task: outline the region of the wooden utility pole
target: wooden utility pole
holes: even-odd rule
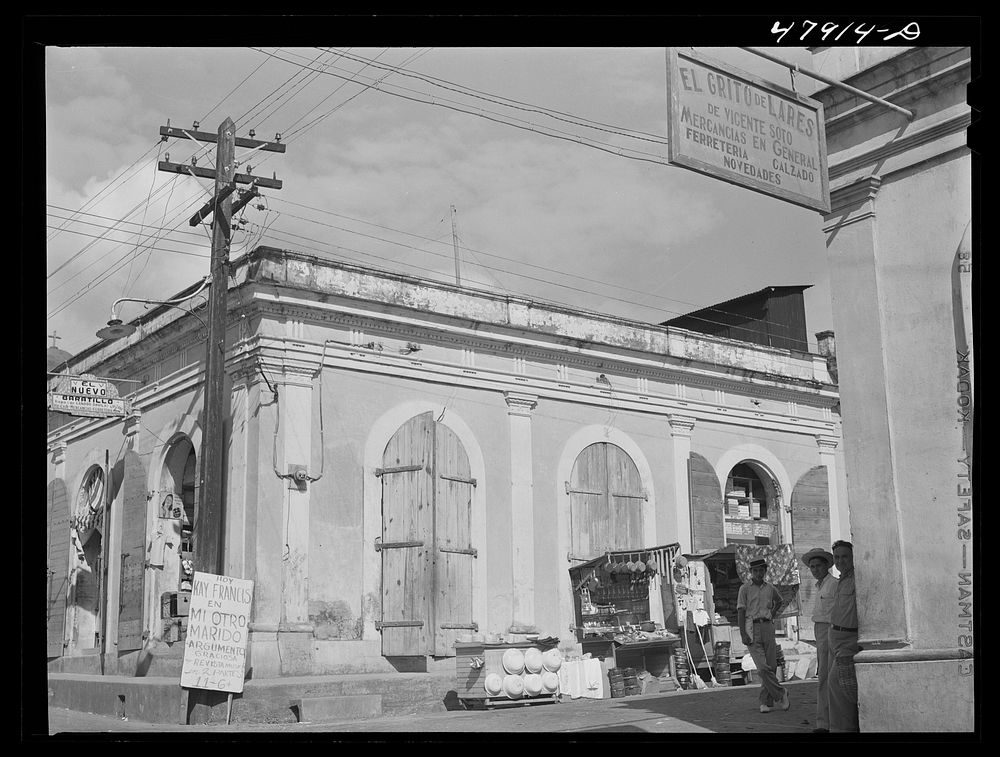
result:
[[[264,142],[235,136],[235,124],[228,116],[215,134],[197,131],[197,122],[191,130],[173,128],[168,125],[160,128],[161,138],[180,137],[202,142],[216,142],[217,152],[214,173],[196,166],[160,161],[159,170],[203,177],[210,173],[215,181],[213,198],[189,220],[192,227],[212,214],[212,245],[210,263],[210,287],[207,308],[208,333],[206,356],[200,473],[193,534],[194,542],[193,559],[195,570],[218,575],[224,574],[223,539],[225,518],[223,492],[225,457],[224,421],[228,410],[225,392],[225,366],[229,263],[232,214],[256,196],[258,186],[281,189],[281,181],[251,176],[249,167],[244,175],[236,171],[235,146],[279,152],[285,152],[285,146],[278,141]],[[194,709],[189,711],[191,722],[206,722],[213,702],[206,690],[191,689]],[[240,194],[235,204],[232,196],[238,183],[251,185],[250,190]]]
[[[235,136],[235,124],[228,116],[215,134],[199,131],[197,123],[189,130],[166,125],[160,127],[161,140],[165,141],[171,137],[190,139],[200,143],[217,143],[215,171],[196,165],[193,160],[190,165],[159,161],[158,170],[215,179],[213,198],[188,221],[193,226],[212,215],[212,246],[210,264],[210,287],[207,308],[208,324],[199,487],[193,535],[195,570],[222,575],[224,510],[223,499],[225,393],[225,363],[229,260],[232,215],[257,195],[258,186],[280,189],[282,184],[278,179],[252,176],[248,165],[246,173],[237,173],[235,146],[283,153],[286,149],[277,136],[273,143]],[[235,203],[232,196],[238,184],[250,184],[250,191],[240,193]]]
[[[218,129],[214,195],[216,199],[213,218],[210,269],[211,283],[207,308],[208,337],[204,391],[203,429],[198,503],[193,532],[195,570],[222,575],[223,491],[222,483],[224,468],[224,400],[228,273],[228,262],[231,238],[231,193],[222,194],[231,185],[235,171],[235,124],[228,116]]]

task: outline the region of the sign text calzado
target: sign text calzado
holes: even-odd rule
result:
[[[821,103],[695,53],[667,48],[668,123],[668,158],[669,162],[807,207],[826,212],[830,210],[823,110]]]

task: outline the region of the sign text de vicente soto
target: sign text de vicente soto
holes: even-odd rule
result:
[[[668,156],[669,162],[807,207],[826,212],[830,211],[823,111],[821,103],[695,53],[667,48],[668,121]]]

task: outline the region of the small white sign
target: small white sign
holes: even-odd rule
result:
[[[73,415],[93,417],[126,416],[126,403],[124,399],[101,396],[92,396],[68,394],[49,393],[48,409]]]
[[[246,666],[246,656],[253,591],[253,581],[199,572],[194,572],[180,685],[184,687],[239,693],[243,691]]]

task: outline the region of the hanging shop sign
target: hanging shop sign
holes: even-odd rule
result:
[[[54,389],[48,393],[48,409],[73,415],[91,417],[110,417],[127,415],[130,410],[128,400],[119,397],[118,388],[110,381],[85,374],[81,376],[66,376],[59,379]]]
[[[184,687],[239,693],[243,691],[246,666],[246,655],[253,590],[253,581],[195,571],[193,579],[180,685]]]
[[[823,106],[817,101],[697,53],[667,48],[668,162],[812,209],[829,212],[830,206]]]

